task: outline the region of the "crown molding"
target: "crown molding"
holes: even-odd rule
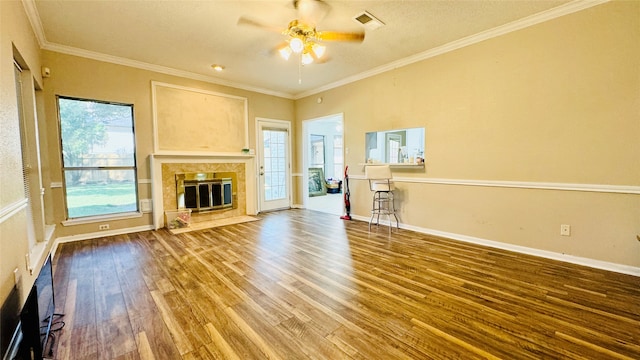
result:
[[[42,48],[47,42],[46,38],[40,17],[35,4],[35,0],[22,0],[23,6],[32,28],[34,32],[38,42],[39,46]]]
[[[288,93],[271,90],[223,80],[209,76],[139,61],[82,49],[49,42],[46,38],[40,17],[35,4],[35,0],[22,0],[25,11],[35,34],[41,49],[110,63],[146,70],[179,77],[201,81],[218,85],[226,86],[238,89],[250,91],[289,99],[293,99],[293,95]]]
[[[560,17],[593,7],[611,1],[609,0],[576,0],[566,4],[490,29],[440,46],[375,68],[311,90],[299,93],[294,96],[294,100],[296,100],[325,91],[342,86],[396,69],[440,55],[471,45],[493,38],[513,32]]]
[[[314,89],[294,94],[276,91],[223,80],[214,77],[124,58],[53,43],[49,42],[46,38],[40,18],[34,0],[22,0],[23,5],[41,49],[137,68],[146,70],[210,83],[289,99],[296,100],[358,81],[443,54],[471,45],[560,17],[593,7],[611,1],[609,0],[576,0],[560,6],[472,35],[417,54],[375,68]]]
[[[238,89],[250,91],[289,99],[294,99],[291,94],[251,86],[244,84],[219,79],[214,77],[177,69],[125,58],[105,54],[63,45],[51,43],[48,42],[41,47],[42,49],[95,60],[126,66],[179,77],[201,81],[218,85],[226,86]]]

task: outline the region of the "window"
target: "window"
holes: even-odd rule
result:
[[[125,213],[138,211],[133,110],[133,105],[111,103],[92,100],[70,98],[59,96],[58,102],[61,136],[63,173],[67,218],[73,219]]]

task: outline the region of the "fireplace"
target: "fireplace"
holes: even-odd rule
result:
[[[234,207],[233,194],[233,178],[236,174],[223,172],[219,173],[215,172],[200,172],[196,173],[179,173],[175,175],[176,181],[176,192],[177,208],[186,208],[196,212],[220,210]]]
[[[231,190],[232,206],[197,212],[192,208],[192,221],[195,222],[221,219],[244,215],[255,215],[257,211],[256,181],[252,180],[256,178],[254,156],[245,154],[187,155],[154,154],[150,159],[153,182],[153,214],[154,228],[158,229],[165,226],[165,211],[175,211],[178,207],[179,193],[175,174],[202,173],[216,173],[213,177],[219,179],[232,178]],[[209,204],[214,204],[213,199]]]

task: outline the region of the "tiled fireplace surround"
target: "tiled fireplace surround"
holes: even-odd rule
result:
[[[247,155],[230,155],[205,155],[201,156],[177,155],[152,155],[150,159],[153,182],[153,207],[154,229],[164,228],[164,210],[176,210],[176,186],[175,173],[204,172],[235,172],[237,176],[237,182],[234,186],[234,201],[237,201],[237,208],[228,209],[200,214],[193,214],[193,221],[198,221],[198,218],[209,220],[238,216],[248,214],[256,214],[256,184],[250,179],[255,179],[255,169],[253,156]]]

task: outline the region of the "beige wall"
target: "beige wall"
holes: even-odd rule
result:
[[[398,184],[401,223],[418,228],[489,240],[626,265],[640,267],[640,243],[635,238],[640,232],[640,194],[627,194],[430,184],[429,179],[506,181],[524,183],[543,183],[607,185],[640,186],[640,2],[628,1],[604,4],[426,60],[348,85],[296,101],[297,121],[343,112],[346,162],[354,179],[363,174],[365,132],[412,127],[426,127],[426,167],[421,171],[394,169],[394,176],[402,179]],[[365,182],[351,181],[352,213],[368,218],[371,196]],[[571,224],[571,237],[559,237],[559,224]],[[316,98],[322,96],[324,101],[318,105]]]
[[[45,108],[47,115],[49,154],[60,154],[60,145],[55,96],[60,95],[133,104],[137,148],[138,180],[151,179],[149,164],[149,155],[153,153],[152,105],[151,82],[156,81],[248,98],[248,109],[250,148],[256,148],[255,118],[259,117],[293,121],[294,117],[293,100],[286,99],[179,77],[49,51],[43,51],[42,64],[51,69],[51,76],[44,81]],[[68,226],[58,225],[57,237],[76,235],[97,232],[98,223]],[[110,229],[123,229],[154,224],[150,214],[144,214],[142,218],[110,221]],[[63,193],[61,188],[53,188],[55,223],[60,224],[64,219]],[[52,182],[61,182],[61,156],[50,156]],[[140,199],[151,199],[151,183],[143,181],[139,188]],[[244,144],[239,144],[238,149],[242,148]]]
[[[24,300],[34,280],[27,270],[26,266],[25,255],[30,252],[27,236],[27,206],[15,206],[25,199],[23,187],[21,151],[16,89],[14,81],[14,57],[20,60],[21,64],[36,82],[41,82],[40,70],[39,48],[21,3],[17,1],[0,1],[0,195],[0,302],[4,301],[14,285],[13,269],[17,268],[22,277],[21,288],[21,295]],[[34,86],[32,83],[25,83],[25,88],[32,91]],[[10,209],[20,209],[15,212]]]
[[[426,127],[426,167],[419,171],[396,170],[401,222],[408,227],[488,240],[632,266],[640,267],[640,243],[634,237],[640,233],[640,195],[602,192],[530,189],[529,184],[542,183],[632,186],[640,187],[640,3],[635,1],[608,3],[331,90],[295,101],[189,79],[47,51],[40,52],[20,1],[0,1],[0,153],[0,209],[3,213],[21,199],[22,186],[17,111],[12,62],[14,46],[44,90],[35,95],[44,103],[36,109],[45,132],[42,170],[45,184],[62,181],[55,94],[134,104],[139,179],[150,179],[148,157],[152,152],[151,81],[158,81],[249,98],[250,146],[255,147],[255,117],[293,120],[293,173],[302,173],[302,120],[343,112],[345,147],[350,150],[345,159],[351,170],[352,213],[367,218],[371,195],[363,180],[364,132],[422,126]],[[18,267],[23,275],[23,293],[34,281],[24,267],[24,255],[29,251],[26,236],[26,210],[21,210],[0,221],[0,297],[3,301],[13,285],[13,269]],[[56,237],[95,233],[96,225],[61,226],[64,215],[62,188],[45,188],[47,222],[57,224]],[[433,184],[433,179],[505,181],[526,184],[525,188],[511,188]],[[150,214],[141,218],[110,222],[113,230],[152,225]],[[302,177],[294,177],[294,204],[302,203]],[[559,224],[571,224],[572,237],[559,237]],[[150,184],[143,182],[140,188],[140,198],[151,198]],[[42,81],[39,72],[41,65],[51,68],[51,77]],[[321,95],[324,100],[320,105],[314,100]]]

